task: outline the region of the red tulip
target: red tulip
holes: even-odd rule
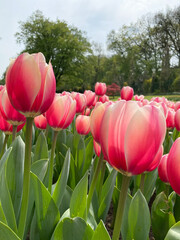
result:
[[[95,93],[90,90],[85,90],[84,94],[85,94],[87,101],[87,107],[90,107],[93,103],[95,99],[96,96]]]
[[[104,95],[99,98],[99,102],[100,102],[104,103],[109,101],[109,97],[106,95]]]
[[[107,103],[109,102],[103,104],[103,103],[98,102],[95,107],[91,113],[90,118],[90,127],[92,135],[94,139],[97,143],[100,143],[100,128],[103,116],[106,109],[110,104],[111,103]]]
[[[88,116],[83,115],[79,115],[76,119],[76,120],[75,124],[77,133],[83,135],[87,135],[90,131],[90,117]]]
[[[168,155],[167,164],[167,170],[169,182],[171,186],[176,193],[180,195],[180,161],[180,138],[177,138],[175,142],[173,144]]]
[[[153,106],[149,106],[139,107],[136,101],[120,101],[108,107],[105,112],[101,124],[100,133],[100,137],[99,137],[102,150],[104,155],[108,158],[108,162],[115,168],[122,172],[125,172],[129,175],[135,175],[140,174],[147,170],[149,165],[153,160],[163,142],[166,132],[166,123],[165,118],[162,112],[157,108]]]
[[[12,105],[9,99],[6,88],[5,86],[0,92],[0,110],[3,117],[3,118],[11,124],[16,126],[20,125],[26,121],[26,120],[25,116],[18,112]]]
[[[97,82],[95,85],[95,91],[96,95],[101,96],[102,96],[106,93],[107,89],[107,88],[106,84],[101,82]]]
[[[121,90],[121,99],[126,100],[127,101],[132,99],[133,97],[134,92],[133,88],[132,88],[128,86],[127,87],[123,87]]]
[[[13,125],[9,123],[5,120],[1,114],[0,112],[0,130],[4,132],[4,133],[8,135],[11,134],[12,134],[13,130]],[[17,126],[17,132],[18,132],[24,127],[25,123],[25,122],[22,124]]]
[[[155,156],[153,160],[148,167],[147,171],[150,171],[148,172],[155,170],[158,166],[162,157],[163,153],[163,146],[161,146],[159,150]]]
[[[46,113],[46,118],[49,125],[56,131],[67,128],[70,125],[74,118],[76,111],[76,101],[71,98],[71,97],[67,95],[61,96],[63,95],[56,94],[54,100],[52,104]]]
[[[166,183],[169,183],[167,172],[167,162],[168,154],[164,154],[166,155],[163,155],[160,161],[160,163],[158,167],[158,173],[159,177],[161,180],[162,181]]]
[[[179,108],[180,110],[180,101],[179,101],[175,103],[175,107],[174,108],[176,112]]]
[[[23,114],[27,117],[34,117],[46,111],[50,106],[53,101],[55,95],[56,83],[51,63],[46,64],[45,59],[42,53],[33,54],[23,53],[11,64],[7,72],[6,77],[6,86],[8,95],[11,103],[15,109]]]
[[[175,114],[174,120],[175,126],[175,127],[179,132],[180,130],[180,109],[178,109]]]
[[[93,138],[93,144],[96,155],[99,157],[101,152],[101,148],[100,144],[98,144]]]
[[[76,113],[81,113],[85,110],[87,102],[86,97],[84,94],[78,93],[77,93],[74,99],[76,100]]]
[[[43,114],[40,115],[34,118],[34,122],[36,127],[40,129],[44,129],[42,130],[46,129],[47,125],[47,121],[46,116],[45,118]]]

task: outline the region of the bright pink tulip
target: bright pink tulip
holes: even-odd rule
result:
[[[175,103],[175,107],[174,108],[176,112],[179,108],[180,110],[180,101],[179,101]]]
[[[99,157],[101,152],[101,148],[100,144],[98,144],[93,138],[93,144],[96,155]]]
[[[76,113],[81,113],[85,110],[87,103],[86,96],[84,94],[78,93],[77,93],[74,99],[76,100]]]
[[[98,101],[98,96],[95,96],[95,98],[93,103],[94,104],[90,105],[94,107]]]
[[[162,157],[163,153],[163,146],[161,146],[159,150],[155,156],[153,160],[148,167],[147,171],[150,171],[148,172],[155,170],[158,166]]]
[[[141,101],[144,100],[144,95],[134,95],[134,99],[137,101]]]
[[[104,103],[109,101],[109,97],[106,95],[104,95],[99,98],[99,102],[100,102]]]
[[[25,116],[18,112],[12,105],[9,99],[6,88],[5,86],[0,92],[0,110],[3,117],[3,118],[11,124],[16,126],[20,125],[26,121],[26,120]]]
[[[74,100],[75,98],[78,93],[76,92],[71,92],[71,96]]]
[[[4,133],[8,135],[11,134],[12,134],[13,129],[13,125],[9,123],[5,120],[1,114],[0,112],[0,130],[4,132]],[[17,132],[18,132],[24,127],[25,123],[25,122],[22,124],[17,126]]]
[[[36,127],[40,129],[44,129],[42,130],[46,129],[47,125],[47,121],[46,116],[45,118],[43,114],[40,115],[34,118],[34,122]]]
[[[132,99],[133,97],[134,92],[133,88],[132,88],[128,86],[127,87],[123,87],[121,90],[121,99],[128,101]]]
[[[109,102],[102,104],[104,103],[98,102],[95,107],[91,113],[90,118],[90,127],[92,135],[94,139],[97,143],[100,143],[100,128],[103,116],[106,109],[110,104]]]
[[[0,85],[0,92],[4,87],[4,85]]]
[[[180,130],[180,109],[178,109],[175,114],[174,121],[175,119],[174,123],[175,121],[175,127],[179,132]]]
[[[53,101],[55,94],[56,87],[56,83],[54,74],[51,63],[47,64],[44,57],[42,53],[33,54],[23,53],[11,64],[7,72],[6,77],[6,86],[8,95],[11,103],[15,109],[23,114],[27,117],[34,117],[46,111],[50,106]]]
[[[108,107],[105,112],[103,118],[101,122],[100,135],[99,137],[101,146],[103,153],[107,158],[109,163],[116,169],[129,175],[136,175],[142,173],[148,169],[148,167],[153,160],[163,142],[166,132],[166,123],[165,118],[162,112],[157,108],[153,106],[149,106],[139,107],[136,101],[120,101]]]
[[[169,182],[167,172],[167,162],[168,154],[164,154],[166,155],[163,155],[160,161],[160,163],[158,167],[158,173],[159,177],[161,180],[162,181],[166,183],[167,183]]]
[[[167,164],[167,170],[169,182],[171,186],[176,193],[180,195],[180,138],[177,138],[175,142],[173,144],[168,155]]]
[[[84,114],[84,115],[89,116],[91,112],[90,108],[86,108]]]
[[[87,101],[87,107],[90,107],[93,103],[95,99],[96,96],[95,93],[90,90],[85,90],[84,94],[85,94]]]
[[[79,115],[76,119],[76,120],[75,124],[77,133],[83,135],[87,135],[90,131],[90,117],[88,116],[83,115]]]
[[[101,96],[102,96],[106,93],[107,89],[107,87],[105,83],[100,82],[96,82],[95,87],[95,91],[96,95]]]
[[[175,111],[170,109],[169,109],[167,113],[166,122],[167,128],[174,128],[175,124],[174,119],[175,115]]]
[[[64,91],[62,93],[63,96],[67,95],[72,97],[70,92]]]
[[[70,125],[74,118],[76,111],[76,101],[71,98],[71,97],[67,95],[61,96],[63,95],[56,94],[54,100],[52,104],[46,113],[46,118],[49,125],[56,131],[67,128]]]

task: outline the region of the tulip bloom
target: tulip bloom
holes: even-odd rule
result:
[[[0,95],[0,110],[2,115],[5,120],[11,124],[16,126],[20,125],[26,121],[26,120],[25,116],[18,112],[12,105],[9,99],[6,89],[6,87],[5,87],[1,90]]]
[[[134,99],[137,101],[141,101],[144,100],[144,95],[134,95]]]
[[[174,109],[176,112],[179,108],[180,110],[180,101],[179,101],[175,103]]]
[[[174,120],[175,126],[175,127],[179,132],[180,130],[180,109],[178,109],[175,114]]]
[[[70,125],[74,118],[76,111],[76,101],[71,98],[71,97],[67,95],[61,96],[63,95],[56,94],[54,100],[52,104],[46,113],[46,118],[48,123],[55,131],[59,131],[66,128]]]
[[[109,101],[109,97],[106,95],[104,95],[99,98],[99,102],[100,102],[104,103]]]
[[[166,122],[167,128],[174,128],[175,124],[174,119],[175,115],[175,111],[170,109],[169,109],[167,113]]]
[[[102,96],[106,93],[107,89],[107,88],[106,84],[101,82],[97,82],[95,85],[95,91],[96,95],[101,96]]]
[[[127,87],[123,87],[121,90],[121,99],[128,101],[132,99],[134,94],[134,92],[133,88],[132,88],[128,86]]]
[[[34,118],[34,122],[36,127],[43,130],[46,129],[47,125],[47,121],[46,117],[43,116],[43,114],[40,115]]]
[[[96,97],[95,93],[90,90],[85,90],[84,94],[85,94],[87,101],[87,107],[90,107],[93,103],[95,101],[95,97]]]
[[[169,182],[171,186],[176,193],[180,195],[180,163],[180,138],[177,138],[175,142],[173,144],[168,155],[167,164],[167,171]]]
[[[103,153],[107,158],[109,163],[116,169],[125,174],[130,176],[140,174],[147,170],[149,165],[153,160],[163,142],[166,132],[166,123],[164,115],[161,110],[154,106],[149,106],[139,107],[136,101],[120,101],[112,105],[107,108],[102,119],[99,137],[100,142]]]
[[[169,183],[167,172],[167,162],[168,154],[164,154],[166,155],[163,155],[160,161],[160,163],[158,167],[158,173],[159,177],[161,180],[162,181],[166,183]]]
[[[33,54],[23,53],[11,64],[7,72],[6,77],[6,86],[8,95],[11,103],[16,110],[20,112],[27,117],[34,117],[43,113],[48,109],[53,101],[55,95],[56,83],[54,74],[51,63],[47,64],[44,57],[42,53]]]
[[[76,119],[76,120],[75,124],[77,133],[83,135],[87,135],[90,131],[90,117],[88,116],[83,115],[79,115]]]
[[[86,97],[84,94],[78,93],[76,94],[74,99],[76,100],[76,113],[81,113],[85,110],[87,102]]]

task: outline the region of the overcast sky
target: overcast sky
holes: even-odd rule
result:
[[[53,20],[59,19],[64,20],[70,25],[73,25],[81,30],[86,31],[88,39],[102,44],[104,48],[105,46],[107,35],[111,30],[117,30],[124,24],[128,24],[137,20],[142,16],[148,13],[154,13],[158,11],[164,11],[168,8],[174,8],[180,4],[180,0],[0,0],[0,73],[0,78],[3,73],[9,64],[10,59],[16,57],[23,48],[24,47],[17,44],[14,35],[19,29],[19,21],[26,21],[28,17],[32,15],[32,13],[38,10],[42,11],[43,15]]]

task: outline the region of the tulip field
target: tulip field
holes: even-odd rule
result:
[[[136,95],[130,86],[122,87],[116,100],[111,101],[106,94],[106,83],[96,82],[94,91],[87,90],[83,93],[69,92],[56,93],[56,81],[51,63],[47,64],[42,53],[31,54],[23,53],[11,62],[6,73],[6,84],[0,87],[0,217],[0,240],[128,240],[180,240],[180,101],[170,101],[165,96],[146,98],[142,95]]]

